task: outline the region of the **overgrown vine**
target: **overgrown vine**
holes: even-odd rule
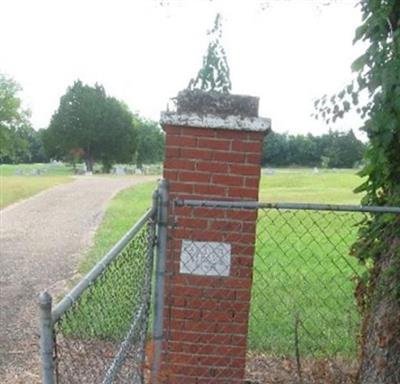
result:
[[[224,93],[229,93],[232,87],[230,76],[230,72],[225,50],[221,43],[222,33],[222,16],[218,13],[215,19],[213,28],[207,32],[210,37],[210,40],[206,54],[203,58],[203,64],[197,75],[194,79],[191,79],[188,85],[188,89],[200,89],[206,91],[214,91]]]
[[[324,96],[315,103],[319,115],[328,123],[344,116],[353,106],[365,121],[362,130],[368,134],[369,142],[365,157],[366,164],[359,174],[366,180],[354,191],[364,193],[362,205],[393,206],[400,206],[400,0],[361,0],[359,4],[362,12],[362,24],[357,28],[354,42],[363,41],[368,43],[367,49],[352,65],[352,70],[357,73],[356,79],[339,93],[330,97]],[[379,272],[379,261],[393,243],[394,238],[400,238],[400,226],[399,215],[385,214],[377,214],[362,223],[357,240],[352,249],[352,253],[363,263],[369,267],[369,272],[360,283],[357,290],[358,301],[364,313],[371,307],[372,301],[386,294],[394,294],[400,301],[400,279],[398,279],[395,287],[377,287],[376,277]],[[386,272],[400,276],[400,248],[395,249],[395,264]],[[359,107],[359,98],[362,93],[368,94],[368,103]]]

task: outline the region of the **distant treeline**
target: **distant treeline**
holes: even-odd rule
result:
[[[73,164],[84,161],[88,170],[92,169],[94,163],[101,163],[105,172],[109,171],[115,163],[133,163],[137,165],[157,163],[163,161],[165,136],[158,123],[144,118],[131,111],[125,103],[108,95],[102,85],[88,86],[77,79],[61,98],[59,106],[52,117],[48,128],[36,131],[32,128],[29,111],[23,109],[21,100],[18,95],[22,88],[12,79],[0,74],[0,163],[26,163],[47,162],[53,159],[66,161]],[[263,149],[262,164],[266,166],[310,166],[346,168],[353,167],[362,160],[365,145],[355,137],[353,131],[346,132],[330,131],[322,136],[281,134],[272,132],[266,138]]]
[[[264,142],[263,149],[262,164],[265,166],[274,166],[278,167],[293,166],[297,166],[333,168],[351,168],[358,165],[361,161],[366,147],[366,144],[357,139],[352,130],[345,133],[337,131],[333,131],[319,136],[315,136],[311,134],[303,135],[290,135],[284,132],[283,134],[272,132],[267,136]]]

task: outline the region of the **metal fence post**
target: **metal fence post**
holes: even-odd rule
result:
[[[40,320],[40,350],[42,369],[42,384],[55,384],[54,376],[53,355],[53,334],[52,309],[52,298],[50,294],[46,291],[39,294]]]
[[[151,370],[151,383],[156,384],[159,382],[163,338],[164,334],[163,329],[164,294],[166,259],[167,231],[168,205],[168,188],[166,180],[161,180],[159,185],[158,194],[157,225],[157,249],[156,256],[155,279],[154,313],[153,334],[153,360]]]

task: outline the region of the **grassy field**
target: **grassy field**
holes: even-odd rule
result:
[[[47,164],[31,164],[9,165],[2,164],[0,167],[0,209],[54,186],[71,181],[72,169],[62,165],[58,166]]]
[[[353,277],[363,271],[348,253],[357,231],[355,224],[361,219],[360,215],[347,213],[299,212],[269,210],[259,212],[258,236],[255,259],[249,339],[249,348],[278,356],[293,356],[295,351],[294,328],[298,328],[299,346],[302,356],[329,356],[354,357],[356,352],[356,337],[359,319],[353,295],[354,285]],[[358,204],[361,197],[351,192],[361,181],[354,171],[321,172],[316,174],[311,170],[281,170],[272,175],[264,175],[261,182],[260,201],[312,202],[346,204]],[[151,204],[151,194],[155,187],[155,182],[132,187],[118,194],[110,204],[95,238],[94,244],[80,268],[81,272],[86,272],[133,224]],[[114,334],[120,334],[116,330],[106,329]],[[119,282],[106,284],[120,286]],[[114,276],[106,277],[114,282]],[[77,324],[83,323],[80,319]]]
[[[150,183],[140,184],[119,192],[115,198],[110,202],[101,224],[95,235],[93,247],[90,249],[80,267],[80,272],[85,273],[111,248],[144,213],[147,209],[151,207],[151,200],[152,194],[156,187],[155,181]]]

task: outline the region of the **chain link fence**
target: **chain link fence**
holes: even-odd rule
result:
[[[46,340],[46,331],[52,339],[50,351],[47,344],[47,356],[51,358],[44,361],[44,382],[62,384],[100,383],[104,384],[113,383],[144,383],[147,367],[145,355],[150,317],[150,310],[153,258],[155,242],[155,230],[154,213],[151,209],[114,247],[70,293],[63,298],[51,312],[51,317],[48,322],[48,327],[42,334],[42,342]],[[42,295],[42,329],[45,319],[43,300],[47,297]],[[46,354],[46,345],[43,346],[42,357]]]
[[[314,384],[319,383],[350,384],[355,382],[357,371],[357,345],[360,328],[360,316],[355,295],[357,285],[366,269],[350,252],[356,238],[359,225],[372,214],[392,214],[378,209],[372,212],[359,207],[288,204],[272,204],[187,201],[179,201],[173,224],[178,228],[174,236],[175,246],[181,253],[178,282],[187,289],[181,308],[186,319],[197,316],[205,336],[195,341],[206,351],[212,351],[213,361],[208,361],[215,369],[215,378],[235,378],[233,358],[227,365],[231,369],[221,369],[227,363],[226,356],[235,356],[236,347],[244,344],[242,337],[248,325],[246,367],[246,378],[248,383],[291,383]],[[192,284],[202,287],[202,300],[197,300],[194,312],[190,297]],[[206,322],[203,321],[210,310],[220,307],[223,312]],[[171,309],[169,321],[173,324],[183,316]],[[246,307],[246,290],[249,281],[251,285],[250,308]],[[192,366],[201,375],[201,361]],[[201,276],[213,276],[217,279],[201,281]],[[241,321],[249,309],[249,322]],[[206,217],[203,223],[193,218]],[[186,225],[186,230],[180,230],[180,225]],[[226,275],[235,279],[226,280]],[[191,309],[185,315],[185,308]]]
[[[51,297],[41,295],[41,347],[44,384],[79,383],[179,383],[191,378],[196,382],[242,383],[242,378],[253,384],[315,384],[319,383],[354,384],[357,370],[357,344],[360,327],[360,318],[354,293],[359,281],[366,269],[351,254],[351,247],[356,238],[359,225],[371,215],[395,214],[381,208],[291,204],[261,204],[254,202],[176,201],[168,217],[166,196],[157,203],[162,208],[150,210],[93,269],[82,281],[51,310]],[[153,252],[156,245],[156,225],[158,238],[156,273],[153,283]],[[148,334],[148,325],[153,322],[150,301],[156,303],[152,339]],[[152,297],[151,287],[154,283],[158,288]]]

